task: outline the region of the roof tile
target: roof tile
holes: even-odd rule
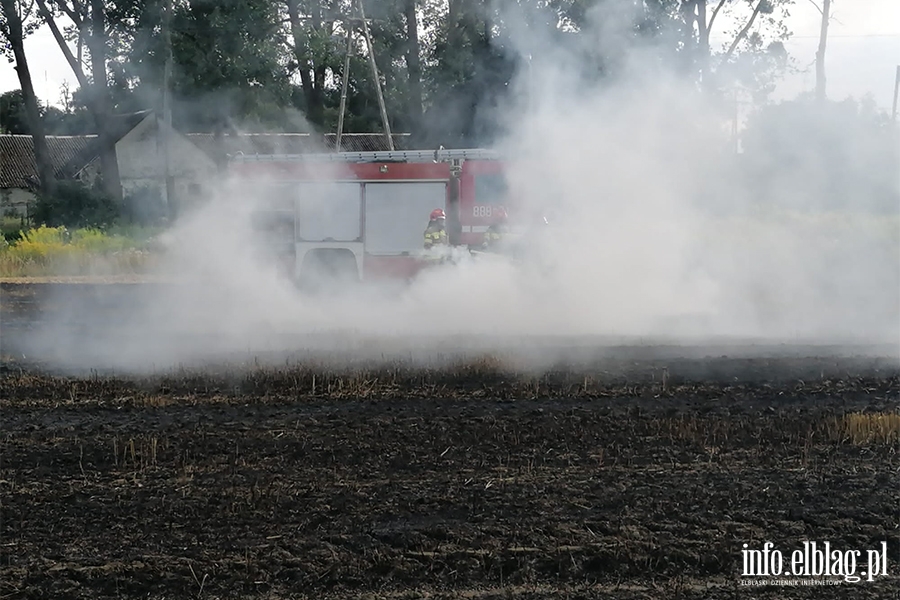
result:
[[[27,188],[36,184],[39,180],[36,162],[34,156],[33,138],[29,135],[21,135],[5,134],[0,136],[0,188]],[[55,172],[60,171],[72,158],[86,150],[97,137],[93,135],[87,136],[47,136],[46,140],[52,166]]]
[[[198,148],[214,158],[239,152],[247,154],[299,154],[333,151],[337,134],[280,133],[224,135],[218,140],[214,134],[204,133],[194,133],[185,135]],[[38,176],[33,149],[33,138],[29,135],[0,135],[0,188],[27,188],[37,184]],[[79,136],[46,136],[52,164],[57,177],[69,177],[98,156],[97,135]],[[341,141],[342,151],[378,151],[387,150],[384,135],[376,133],[343,133]],[[117,127],[117,139],[124,135],[126,128],[135,126],[145,117],[146,112],[123,116],[128,125]],[[409,133],[392,134],[395,149],[409,149]]]
[[[185,134],[189,140],[212,157],[241,152],[245,154],[301,154],[333,151],[337,134],[281,133],[250,133],[234,135],[222,135],[218,140],[214,134],[204,133]],[[388,150],[384,134],[372,133],[342,133],[341,145],[343,151],[365,151]],[[410,134],[393,134],[394,147],[398,149],[405,147]]]

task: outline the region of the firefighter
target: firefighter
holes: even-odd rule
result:
[[[442,209],[438,208],[431,212],[429,223],[424,232],[424,247],[426,251],[436,249],[449,244],[445,225],[446,219],[445,213]]]
[[[493,222],[488,228],[484,235],[484,240],[481,247],[485,250],[494,250],[503,240],[509,232],[509,228],[507,223],[508,217],[507,211],[502,207],[498,207],[493,213]]]

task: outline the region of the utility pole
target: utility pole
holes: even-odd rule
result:
[[[900,65],[898,65],[896,70],[895,81],[894,96],[893,101],[892,116],[892,120],[895,124],[897,122],[898,106],[898,95],[900,95]]]
[[[830,8],[831,0],[824,0],[822,9],[820,10],[822,17],[818,49],[816,55],[816,97],[819,102],[825,102],[826,96],[825,54],[826,50],[828,27],[830,15]]]
[[[900,95],[900,65],[897,65],[895,76],[895,81],[892,114],[892,121],[895,138],[895,144],[900,141],[900,128],[897,127],[898,103],[898,95]],[[898,185],[900,185],[900,170],[898,170]]]
[[[336,136],[335,151],[340,153],[341,149],[341,145],[344,119],[346,107],[346,103],[350,66],[350,62],[352,47],[352,35],[353,27],[349,18],[346,25],[347,29],[347,47],[342,78],[342,85],[339,114],[338,127]]]
[[[534,61],[534,53],[530,52],[528,55],[527,72],[527,93],[526,100],[528,113],[532,114],[536,107],[535,94],[534,71],[533,65]]]
[[[733,92],[733,113],[732,130],[733,148],[735,155],[739,154],[740,145],[739,144],[739,106],[738,87],[735,85]]]
[[[377,67],[375,59],[374,48],[363,7],[363,0],[357,0],[362,21],[363,31],[367,45],[369,61],[373,76],[385,135],[389,150],[394,151],[393,141],[382,91]]]
[[[166,206],[171,220],[177,216],[177,209],[174,191],[174,182],[171,173],[170,146],[170,133],[172,129],[171,98],[171,82],[173,57],[171,40],[172,0],[166,0],[164,20],[162,30],[166,55],[165,60],[163,90],[163,121],[164,127],[159,129],[162,136]]]

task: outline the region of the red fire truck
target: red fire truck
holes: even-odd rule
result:
[[[479,246],[497,208],[506,206],[509,193],[502,160],[495,152],[483,149],[455,150],[440,149],[436,151],[399,151],[347,152],[289,155],[238,155],[230,158],[230,176],[260,203],[254,217],[270,248],[278,250],[295,281],[324,274],[364,281],[411,278],[429,262],[423,255],[423,234],[432,209],[443,208],[447,216],[447,232],[452,247]]]

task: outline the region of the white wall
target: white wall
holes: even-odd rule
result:
[[[148,117],[118,142],[116,148],[123,194],[127,195],[141,189],[152,188],[158,190],[160,198],[164,198],[166,189],[164,178],[164,156],[158,142],[158,130],[155,118]],[[212,159],[178,132],[170,129],[173,133],[170,138],[170,174],[175,180],[175,195],[181,205],[188,204],[195,200],[192,188],[198,185],[202,188],[208,188],[217,175],[217,168]]]
[[[123,194],[127,196],[143,188],[157,188],[162,199],[165,195],[165,183],[163,179],[163,156],[157,145],[157,132],[156,120],[151,116],[143,121],[117,143],[116,149]],[[175,194],[182,204],[188,204],[196,200],[196,185],[204,189],[209,188],[217,176],[217,168],[212,159],[181,134],[172,130],[174,134],[170,137],[170,173],[175,179]],[[27,216],[27,205],[35,199],[35,193],[25,189],[1,189],[0,194],[0,213],[11,211],[18,215]],[[99,172],[99,159],[95,159],[76,176],[86,185],[91,186]]]
[[[164,156],[157,142],[157,129],[155,119],[148,117],[118,142],[116,148],[121,179],[123,183],[128,180],[133,180],[162,178],[164,173]],[[179,179],[186,179],[199,182],[209,177],[216,169],[213,160],[179,133],[174,132],[170,139],[170,175]]]

